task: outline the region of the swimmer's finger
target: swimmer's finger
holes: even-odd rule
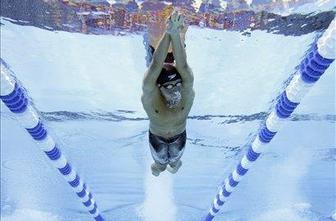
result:
[[[173,12],[170,16],[171,21],[174,17],[175,12]]]
[[[180,21],[180,22],[183,26],[185,23],[185,17],[183,16],[181,16]]]
[[[166,24],[172,23],[171,22],[171,18],[170,17],[166,20]]]
[[[175,11],[172,17],[172,19],[175,23],[176,22],[178,18],[178,14],[177,11]]]
[[[171,21],[170,17],[166,19],[166,24],[167,24]]]
[[[182,14],[181,13],[180,18],[181,20],[185,20],[186,17]]]

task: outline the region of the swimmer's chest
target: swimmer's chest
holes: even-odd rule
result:
[[[153,118],[156,119],[160,120],[163,124],[175,124],[182,123],[186,120],[188,112],[187,114],[187,112],[186,105],[184,101],[182,101],[181,105],[174,109],[171,109],[167,107],[166,106],[163,102],[158,102],[153,104],[154,113],[153,114]]]

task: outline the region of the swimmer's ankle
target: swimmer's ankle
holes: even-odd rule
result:
[[[155,161],[151,166],[151,170],[153,175],[155,176],[159,176],[161,172],[163,172],[167,167],[166,163],[165,165],[156,163]]]
[[[182,161],[180,160],[177,161],[172,163],[169,163],[169,167],[167,167],[167,171],[168,171],[173,174],[175,174],[179,169],[182,165]]]

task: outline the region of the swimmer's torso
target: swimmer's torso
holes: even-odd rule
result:
[[[163,98],[161,97],[159,89],[154,91],[153,96],[149,105],[143,105],[149,117],[150,123],[150,131],[154,134],[165,138],[169,138],[180,134],[185,131],[186,127],[186,121],[194,99],[194,90],[186,92],[182,90],[182,99],[180,103],[176,108],[172,109],[168,108],[164,102]]]

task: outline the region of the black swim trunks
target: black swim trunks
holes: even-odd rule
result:
[[[186,140],[186,131],[182,132],[182,133],[170,138],[165,138],[152,134],[150,130],[149,133],[149,140],[151,152],[153,158],[155,162],[161,164],[161,165],[168,164],[173,164],[179,160],[182,156],[183,152],[185,148]]]

